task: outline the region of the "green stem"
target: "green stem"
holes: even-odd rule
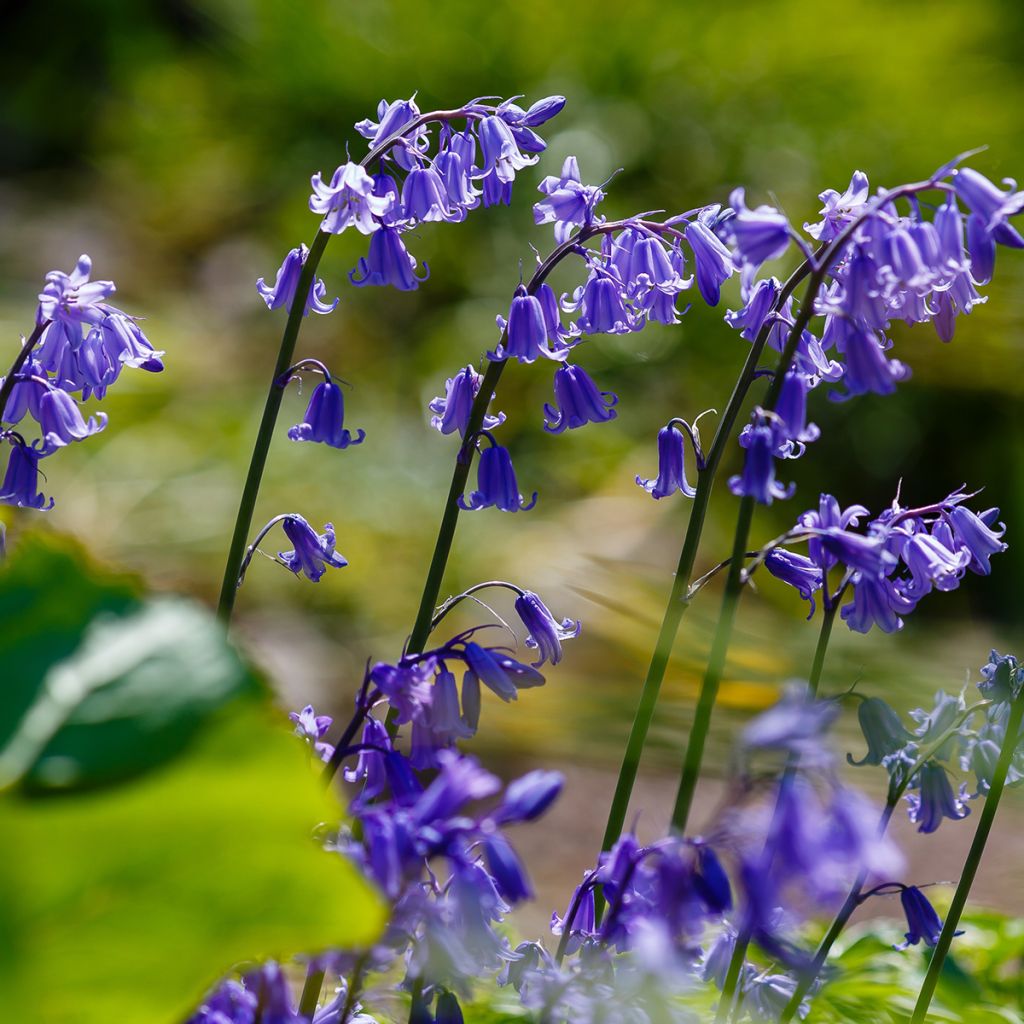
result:
[[[817,695],[824,664],[827,649],[839,604],[838,600],[829,600],[825,605],[820,629],[807,686],[812,696]],[[826,577],[825,583],[826,589],[828,584]]]
[[[311,964],[307,971],[306,977],[299,1003],[298,1012],[300,1017],[305,1017],[311,1020],[316,1010],[326,971]]]
[[[0,385],[0,423],[3,423],[3,414],[17,380],[17,376],[41,337],[44,330],[52,321],[46,320],[36,325],[29,337],[25,340],[20,350],[16,356],[8,372]]]
[[[1021,723],[1024,716],[1024,692],[1016,696],[1011,707],[1001,751],[979,819],[976,831],[961,876],[928,968],[911,1020],[911,1024],[923,1024],[945,960],[965,906],[988,840],[1013,757],[1020,740]]]
[[[718,427],[698,478],[696,489],[671,590],[643,685],[621,765],[601,848],[608,851],[621,834],[640,761],[676,637],[683,617],[689,605],[689,587],[713,485],[724,451],[755,375],[772,324],[768,323],[759,332],[752,345]],[[786,282],[775,305],[782,305],[810,269],[806,261]],[[597,896],[600,911],[601,895]]]
[[[285,388],[280,378],[292,365],[296,344],[304,313],[306,300],[322,255],[331,235],[321,230],[315,237],[300,274],[294,298],[283,334],[240,502],[226,564],[218,606],[218,615],[225,623],[230,620],[238,588],[240,570],[245,554],[254,511]]]

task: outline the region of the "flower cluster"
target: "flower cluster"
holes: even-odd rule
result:
[[[781,541],[806,540],[809,555],[804,556],[774,544],[763,558],[769,573],[797,589],[813,605],[813,595],[825,586],[829,572],[838,566],[845,572],[840,593],[851,584],[853,597],[840,611],[850,629],[866,634],[874,625],[888,633],[902,629],[903,616],[913,611],[921,599],[933,591],[955,590],[967,572],[988,576],[991,570],[991,556],[1007,549],[997,507],[976,513],[963,504],[973,496],[960,489],[933,505],[907,509],[900,505],[898,496],[887,510],[867,522],[863,533],[854,529],[869,512],[859,504],[843,510],[832,495],[822,494],[817,509],[802,513],[794,530]]]
[[[0,382],[3,407],[0,411],[0,441],[6,441],[10,449],[5,473],[0,488],[0,503],[43,510],[53,508],[53,498],[47,500],[39,489],[40,461],[73,442],[81,441],[101,431],[107,425],[106,413],[84,416],[77,395],[83,403],[91,397],[102,398],[126,366],[157,373],[163,369],[162,353],[154,350],[135,319],[106,301],[116,290],[112,281],[90,281],[91,259],[83,254],[71,274],[51,270],[39,299],[35,332],[26,343],[11,375]],[[40,436],[29,443],[21,430],[3,429],[21,424],[27,417],[35,422]]]
[[[797,458],[820,431],[806,423],[806,394],[823,383],[842,385],[830,395],[839,400],[866,393],[891,394],[910,369],[888,355],[893,343],[889,335],[893,322],[933,323],[942,341],[952,340],[956,318],[984,300],[976,288],[991,279],[996,244],[1022,249],[1024,239],[1006,219],[1024,209],[1024,193],[1002,191],[980,173],[951,163],[924,182],[871,195],[866,175],[857,171],[842,196],[833,190],[822,193],[822,221],[804,227],[820,247],[815,254],[779,212],[769,207],[746,208],[741,189],[732,195],[732,208],[721,217],[717,233],[732,246],[732,258],[741,269],[743,308],[727,313],[726,320],[751,342],[763,335],[763,344],[788,355],[773,409],[757,409],[740,442],[747,449],[744,470],[729,482],[733,492],[766,503],[791,496],[793,489],[775,481],[775,459]],[[792,293],[773,277],[756,278],[762,264],[783,254],[794,239],[822,283],[811,295],[812,307],[795,314]],[[943,199],[937,207],[924,206],[918,194],[937,191]],[[808,325],[817,318],[819,326],[812,330]],[[966,219],[959,203],[968,206]]]

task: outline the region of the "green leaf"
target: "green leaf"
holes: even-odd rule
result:
[[[338,818],[340,809],[317,782],[301,744],[251,699],[240,699],[223,709],[180,757],[130,783],[77,795],[30,800],[17,793],[0,799],[0,977],[5,1019],[101,1024],[123,1019],[138,1024],[177,1021],[197,1003],[206,987],[238,961],[339,947],[361,947],[375,940],[383,924],[383,903],[342,856],[323,851],[310,835],[316,823]]]
[[[83,788],[118,781],[155,766],[183,749],[208,714],[239,693],[257,689],[256,678],[227,643],[222,626],[203,607],[180,598],[159,598],[143,604],[123,580],[91,565],[83,554],[61,541],[35,535],[24,541],[0,581],[0,661],[13,667],[10,680],[0,690],[0,790],[18,782],[33,790]]]

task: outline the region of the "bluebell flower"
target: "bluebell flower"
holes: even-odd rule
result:
[[[815,424],[807,422],[807,398],[809,387],[807,376],[796,370],[791,370],[785,374],[775,409],[776,418],[771,421],[777,432],[777,445],[790,441],[801,447],[820,438],[820,430]]]
[[[724,913],[732,908],[732,896],[730,883],[727,875],[712,847],[703,841],[696,845],[697,859],[697,869],[694,875],[694,882],[704,902],[712,913]]]
[[[544,685],[544,677],[535,669],[521,663],[497,650],[485,648],[469,640],[465,645],[463,656],[468,669],[485,685],[504,701],[509,702],[517,699],[519,689]]]
[[[459,507],[466,511],[495,507],[505,512],[527,511],[533,508],[537,500],[537,493],[527,502],[520,493],[510,455],[507,449],[493,442],[480,451],[478,461],[478,487],[468,497],[460,496],[458,500]]]
[[[44,289],[39,296],[37,323],[48,320],[67,325],[79,327],[83,324],[96,324],[105,316],[107,308],[103,302],[116,291],[113,281],[90,281],[92,263],[88,254],[81,254],[74,270],[69,274],[57,270],[46,273]]]
[[[85,420],[78,405],[68,393],[56,387],[45,387],[38,401],[38,419],[43,442],[42,454],[49,454],[59,448],[76,441],[80,441],[103,430],[107,423],[107,415],[101,412]]]
[[[675,262],[660,238],[647,235],[638,239],[631,249],[627,279],[629,296],[640,308],[647,309],[654,304],[657,296],[674,296],[693,285],[693,277],[683,278],[681,271],[685,269],[685,262],[680,249],[672,250]]]
[[[897,360],[887,360],[884,347],[874,332],[854,324],[848,324],[836,344],[845,357],[845,371],[843,379],[846,389],[845,398],[870,392],[883,395],[893,393],[897,383],[910,377],[910,369]]]
[[[444,183],[437,171],[431,167],[416,167],[408,173],[403,186],[401,199],[404,218],[412,222],[457,221],[463,219],[466,211],[457,205],[453,210],[449,205],[449,197]]]
[[[570,955],[578,950],[585,941],[594,935],[596,923],[595,903],[593,885],[585,882],[577,886],[569,902],[566,913],[562,918],[553,913],[550,927],[553,934],[560,937],[566,932],[569,936],[565,946],[565,952]]]
[[[386,754],[392,749],[391,740],[384,724],[371,717],[367,717],[361,737],[361,743],[365,749],[360,751],[354,766],[344,768],[344,779],[350,783],[362,782],[359,799],[365,801],[372,801],[381,795],[387,786]]]
[[[373,195],[385,201],[387,205],[381,213],[377,214],[379,221],[384,225],[391,226],[402,223],[402,209],[399,185],[393,176],[385,172],[381,172],[372,176],[373,180]]]
[[[303,421],[288,429],[288,437],[295,442],[319,442],[341,450],[362,443],[365,437],[365,430],[358,429],[355,436],[344,426],[344,400],[341,386],[329,378],[316,386],[311,395]]]
[[[734,495],[752,497],[759,503],[769,505],[776,499],[788,499],[795,491],[795,484],[783,485],[775,479],[775,440],[773,428],[765,422],[751,427],[747,437],[746,454],[742,473],[729,478],[729,488]]]
[[[484,208],[500,205],[510,205],[512,192],[512,181],[504,181],[499,178],[496,171],[492,171],[482,179],[482,200]]]
[[[939,539],[927,532],[921,531],[909,536],[902,548],[901,557],[911,575],[910,582],[900,587],[903,596],[916,600],[924,596],[934,588],[944,592],[957,588],[971,560],[971,554],[965,550],[954,551],[945,546]]]
[[[446,435],[456,431],[464,438],[467,429],[473,403],[479,391],[483,378],[471,365],[467,365],[455,377],[447,379],[445,383],[445,395],[436,397],[430,402],[428,408],[433,414],[430,423],[433,428]],[[491,430],[505,421],[505,414],[501,412],[494,415],[485,414],[481,429]]]
[[[257,280],[256,288],[269,309],[285,308],[290,310],[293,303],[300,275],[308,254],[308,249],[304,244],[289,251],[277,273],[273,286],[267,285],[263,277]],[[320,314],[328,314],[337,307],[339,299],[335,298],[332,304],[325,303],[326,287],[323,281],[318,278],[311,285],[303,313],[304,317],[311,311]]]
[[[474,172],[477,177],[485,177],[493,173],[502,184],[510,184],[519,170],[536,163],[538,159],[536,155],[524,156],[520,151],[514,135],[507,124],[500,117],[491,115],[483,118],[477,123],[477,132],[481,153],[481,166]]]
[[[391,102],[381,99],[377,109],[378,122],[367,118],[355,124],[356,131],[368,140],[372,148],[403,129],[419,116],[420,112],[414,96],[407,100],[396,100]],[[408,153],[401,147],[397,147],[392,154],[402,167],[408,170],[415,165],[413,155]]]
[[[1005,193],[985,176],[970,168],[962,167],[955,174],[952,182],[957,194],[982,221],[987,231],[991,232],[1008,217],[1020,213],[1024,208],[1024,192],[1015,191],[1015,183],[1010,182],[1010,187]]]
[[[540,659],[532,664],[538,668],[547,661],[553,665],[558,663],[562,657],[561,641],[577,637],[580,631],[580,622],[565,618],[559,623],[536,593],[525,591],[515,599],[514,607],[528,633],[526,646],[537,649]]]
[[[771,311],[782,285],[776,277],[770,277],[757,280],[745,296],[745,305],[739,310],[726,312],[724,319],[728,325],[740,331],[740,336],[746,340],[753,342],[756,338]]]
[[[483,768],[475,758],[450,751],[444,751],[439,755],[441,767],[440,771],[417,801],[413,809],[413,818],[418,824],[427,825],[452,816],[461,811],[466,803],[491,796],[500,789],[500,781],[495,775]]]
[[[891,633],[903,629],[903,621],[900,615],[912,611],[915,603],[902,598],[895,590],[890,580],[858,571],[853,574],[853,600],[840,609],[841,616],[851,630],[866,634],[875,624],[884,632]]]
[[[907,921],[906,941],[893,947],[900,952],[912,945],[916,945],[923,940],[925,945],[933,947],[937,944],[943,926],[941,920],[931,904],[921,891],[916,886],[904,886],[900,893],[901,904]],[[958,931],[958,935],[963,933]]]
[[[996,249],[996,243],[993,234],[986,229],[984,218],[980,214],[972,213],[968,216],[966,227],[967,247],[970,257],[971,278],[977,284],[987,284],[991,279],[994,272]]]
[[[486,836],[483,841],[483,848],[489,871],[501,896],[512,905],[533,897],[533,890],[524,868],[518,857],[506,839],[500,833],[496,832]]]
[[[325,762],[329,761],[334,751],[334,747],[328,743],[322,742],[322,738],[326,735],[332,724],[333,720],[331,716],[321,715],[316,715],[312,705],[307,705],[299,712],[289,712],[289,718],[295,725],[295,734],[306,741],[313,749],[321,760]]]
[[[816,224],[804,224],[805,229],[812,237],[821,242],[830,242],[861,213],[869,198],[869,184],[867,176],[862,171],[855,171],[845,192],[841,194],[832,188],[826,190],[818,196],[824,205],[820,212],[824,219]]]
[[[0,504],[5,504],[48,511],[54,507],[54,500],[46,498],[39,490],[39,461],[43,457],[42,453],[24,444],[10,439],[10,453],[4,478],[0,486]]]
[[[694,497],[696,490],[688,482],[685,471],[685,441],[682,433],[669,424],[658,432],[658,474],[656,478],[645,480],[638,475],[635,481],[656,499],[664,498],[678,491],[689,497]]]
[[[910,821],[918,824],[918,832],[931,833],[938,829],[943,819],[961,820],[970,814],[970,808],[965,804],[962,790],[959,796],[955,794],[945,768],[935,760],[928,760],[919,771],[910,785],[917,791],[907,795]]]
[[[998,515],[998,509],[990,510],[991,519],[987,522],[984,514],[980,516],[959,504],[948,510],[947,515],[956,540],[970,555],[970,568],[975,572],[982,575],[989,575],[991,571],[990,556],[1006,550],[1008,545],[1000,539],[1005,532],[1005,527],[1000,523],[997,529],[992,529],[993,522]]]
[[[823,575],[821,570],[812,559],[781,548],[773,548],[765,557],[764,564],[769,573],[796,589],[802,598],[810,602],[809,618],[813,615],[815,608],[814,593],[822,588]]]
[[[329,183],[323,182],[320,171],[313,175],[311,181],[313,192],[309,201],[310,211],[323,215],[321,230],[333,234],[340,234],[351,225],[364,235],[375,233],[380,227],[377,217],[382,216],[390,207],[390,201],[374,194],[374,181],[362,166],[351,161],[336,168]]]
[[[499,106],[497,112],[509,125],[520,125],[531,128],[538,127],[559,114],[566,104],[566,97],[559,95],[551,95],[535,102],[525,112],[511,101],[506,101]]]
[[[592,422],[606,422],[616,417],[615,405],[618,399],[614,393],[600,391],[592,379],[578,365],[566,364],[556,370],[553,383],[556,405],[544,404],[545,421],[544,430],[557,435],[567,429],[575,429]]]
[[[102,339],[103,348],[108,358],[115,365],[115,378],[123,366],[141,369],[150,372],[161,372],[164,367],[161,357],[164,353],[155,350],[134,319],[111,307],[108,313],[98,326]]]
[[[433,683],[437,660],[433,658],[403,657],[395,666],[381,662],[374,665],[370,672],[371,683],[384,695],[395,710],[397,724],[403,724],[421,718],[429,707],[433,694]]]
[[[798,524],[807,529],[833,532],[837,530],[846,531],[849,527],[857,525],[861,517],[868,515],[868,509],[861,505],[853,505],[842,511],[836,498],[828,494],[820,494],[818,511],[810,510],[803,513],[798,519]],[[833,550],[828,549],[820,536],[812,536],[808,542],[809,555],[823,570],[828,571],[839,562],[836,543],[832,545]]]
[[[728,250],[703,220],[699,219],[687,224],[684,230],[684,236],[693,253],[696,271],[698,289],[705,302],[712,307],[719,302],[721,284],[734,273],[735,267]]]
[[[858,721],[869,750],[861,760],[855,760],[847,753],[847,762],[854,766],[870,765],[877,766],[883,764],[885,759],[903,749],[912,739],[910,732],[905,728],[898,714],[882,698],[872,697],[861,700],[858,707]]]
[[[978,684],[978,688],[984,697],[996,704],[1005,704],[1015,699],[1024,684],[1024,669],[1013,655],[1002,655],[992,649],[988,661],[980,670],[982,680]]]
[[[521,363],[531,363],[541,356],[559,361],[565,358],[567,348],[558,337],[550,337],[543,304],[537,296],[529,293],[524,285],[519,284],[511,302],[508,320],[498,315],[496,324],[503,333],[503,342],[488,356],[495,361],[514,357]]]
[[[470,172],[472,163],[472,156],[468,161],[464,159],[461,149],[451,146],[438,153],[434,165],[436,171],[443,181],[449,202],[455,207],[466,210],[475,208],[480,202],[482,192],[474,187]],[[475,138],[470,133],[469,137],[473,148],[471,152],[475,153]]]
[[[278,557],[286,568],[297,575],[302,574],[312,582],[318,582],[328,566],[339,568],[346,566],[348,561],[335,551],[335,534],[332,524],[326,524],[322,535],[318,534],[301,515],[291,514],[282,521],[282,529],[294,546],[294,550],[278,553]]]
[[[620,284],[604,271],[594,267],[585,285],[578,287],[568,303],[563,297],[563,307],[568,311],[580,310],[580,314],[574,325],[574,329],[583,334],[596,334],[600,333],[623,334],[636,330],[638,325],[635,315],[628,309],[623,296]]]
[[[730,196],[730,205],[735,212],[725,223],[723,229],[730,238],[737,251],[742,262],[753,268],[757,268],[763,263],[782,255],[790,244],[790,228],[787,218],[776,210],[767,206],[760,206],[752,210],[746,206],[744,190],[737,187]]]
[[[532,821],[543,815],[560,793],[564,784],[564,776],[557,772],[538,769],[526,774],[508,785],[501,805],[495,813],[495,821],[500,824]]]
[[[595,222],[594,209],[606,196],[599,187],[582,185],[576,156],[569,156],[564,161],[560,176],[546,176],[539,185],[537,189],[547,197],[533,206],[535,224],[554,223],[555,240],[559,244],[565,242],[576,228],[586,226]],[[598,216],[597,222],[604,220]]]
[[[401,239],[399,228],[383,226],[371,236],[368,255],[359,259],[357,268],[349,273],[349,281],[356,286],[392,286],[402,291],[415,290],[421,282],[429,278],[429,268],[424,262],[424,274],[421,278],[416,275],[417,261],[406,249]],[[356,274],[362,274],[361,279],[357,279]]]

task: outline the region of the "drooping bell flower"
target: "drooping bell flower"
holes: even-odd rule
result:
[[[374,180],[361,165],[350,161],[336,169],[329,183],[324,182],[319,171],[311,177],[313,192],[309,201],[310,211],[324,215],[320,229],[331,234],[339,234],[351,226],[364,235],[375,233],[381,225],[375,218],[384,214],[391,204],[388,200],[374,194]]]
[[[262,277],[257,280],[256,288],[270,310],[283,307],[290,311],[294,301],[299,279],[309,251],[305,244],[290,250],[277,272],[274,284],[269,286]],[[337,307],[339,299],[335,298],[332,304],[325,303],[326,287],[321,279],[317,278],[311,283],[303,313],[304,317],[311,311],[321,315],[330,313]]]
[[[465,217],[465,210],[457,205],[453,210],[449,204],[449,199],[445,184],[436,170],[431,167],[417,167],[409,172],[402,189],[402,205],[403,215],[406,220],[417,222],[458,221]]]
[[[712,307],[719,302],[721,284],[734,273],[735,268],[731,255],[726,247],[703,221],[699,219],[687,224],[683,234],[693,253],[696,271],[698,289],[705,302]]]
[[[417,261],[406,249],[401,239],[399,229],[395,227],[384,226],[373,234],[370,240],[368,255],[359,259],[357,268],[349,273],[349,281],[356,286],[391,286],[404,291],[417,289],[420,283],[429,278],[429,268],[424,262],[424,275],[420,277],[416,275]],[[362,274],[361,278],[357,279],[357,274]]]
[[[107,415],[101,412],[85,420],[77,403],[66,391],[52,387],[46,387],[39,399],[38,417],[43,440],[43,453],[48,454],[75,441],[80,441],[103,430],[107,423]]]
[[[568,348],[558,338],[549,336],[547,321],[541,300],[535,295],[529,293],[524,285],[520,283],[511,302],[508,320],[500,316],[496,317],[498,326],[503,333],[503,340],[489,356],[493,360],[515,358],[521,363],[531,363],[541,356],[559,361],[565,357]]]
[[[455,377],[447,379],[445,383],[445,395],[436,397],[430,402],[428,408],[434,415],[429,422],[433,428],[446,435],[458,431],[461,437],[465,437],[473,404],[481,386],[483,376],[475,371],[471,365],[467,365]],[[505,414],[500,412],[494,415],[485,414],[482,425],[482,430],[491,430],[505,421]]]
[[[538,156],[524,156],[521,152],[514,136],[508,125],[499,116],[486,116],[477,124],[477,131],[483,164],[477,169],[477,177],[483,177],[493,173],[502,184],[510,184],[518,171],[537,162]]]
[[[775,479],[775,441],[773,428],[766,423],[751,426],[746,441],[746,454],[742,473],[729,478],[729,488],[734,495],[753,497],[758,503],[769,505],[776,499],[788,499],[795,491],[795,483],[784,486]]]
[[[553,382],[556,406],[546,403],[544,409],[546,420],[544,428],[549,433],[558,434],[567,429],[576,429],[592,422],[606,422],[616,417],[615,406],[618,400],[614,393],[600,391],[592,379],[578,365],[566,364],[556,370]]]
[[[311,395],[303,421],[288,429],[288,437],[295,442],[319,442],[341,450],[362,443],[365,438],[365,430],[358,429],[355,436],[344,426],[344,400],[341,386],[329,378],[317,385]]]
[[[907,795],[909,807],[908,811],[910,820],[918,825],[918,832],[931,833],[938,829],[943,819],[960,820],[970,815],[970,807],[965,803],[962,791],[958,796],[954,791],[945,768],[932,759],[923,765],[912,784],[917,791]]]
[[[39,462],[44,454],[31,447],[12,440],[8,464],[3,481],[0,485],[0,503],[46,511],[53,508],[55,500],[46,498],[39,490]]]
[[[814,593],[822,588],[823,573],[812,559],[781,548],[774,548],[765,556],[764,565],[770,574],[796,589],[802,598],[810,602],[809,618],[813,616],[815,608]]]
[[[537,669],[547,661],[553,665],[558,663],[562,657],[561,641],[579,636],[580,622],[565,618],[559,623],[541,599],[533,592],[525,591],[516,598],[514,607],[528,633],[526,645],[537,650],[541,658],[533,664]]]
[[[627,307],[621,289],[621,284],[604,271],[594,268],[586,284],[575,290],[572,300],[567,304],[563,296],[563,306],[568,310],[580,309],[580,314],[575,323],[575,329],[582,334],[625,334],[637,329],[637,319]]]
[[[916,886],[905,886],[900,893],[901,904],[905,915],[908,927],[905,941],[892,948],[901,951],[922,941],[928,946],[934,947],[937,943],[943,927],[943,923],[931,903]],[[962,931],[957,931],[954,935],[961,935]]]
[[[686,477],[684,456],[685,448],[685,440],[682,433],[670,424],[658,432],[658,476],[653,479],[644,479],[638,475],[635,481],[656,499],[661,499],[679,491],[687,497],[695,497],[696,489],[690,485]]]
[[[990,557],[1007,549],[1008,545],[1000,540],[1006,529],[1000,523],[998,531],[991,529],[992,523],[998,515],[998,509],[992,510],[991,520],[987,523],[983,516],[978,515],[961,505],[956,505],[946,512],[956,540],[971,556],[970,567],[974,572],[983,575],[989,575],[991,571]]]
[[[565,159],[559,176],[546,176],[537,187],[546,197],[533,206],[536,225],[553,223],[556,243],[561,244],[568,239],[574,229],[595,222],[595,207],[604,199],[604,193],[599,187],[583,185],[576,157],[571,155]]]
[[[319,581],[328,566],[340,568],[348,564],[346,559],[335,551],[335,533],[332,523],[326,523],[323,535],[318,534],[301,515],[292,514],[283,520],[282,527],[286,535],[294,546],[293,550],[278,553],[278,557],[288,570],[297,575],[301,574],[314,583]]]
[[[743,263],[753,268],[759,267],[762,263],[782,255],[790,244],[790,228],[787,218],[776,210],[767,206],[760,206],[752,210],[746,207],[744,189],[738,188],[730,195],[730,205],[735,211],[722,228],[731,239]]]
[[[478,486],[468,497],[460,496],[458,500],[459,507],[466,511],[495,507],[506,512],[527,511],[533,508],[537,500],[537,493],[527,502],[520,493],[509,451],[492,440],[491,444],[480,452],[478,460]]]

